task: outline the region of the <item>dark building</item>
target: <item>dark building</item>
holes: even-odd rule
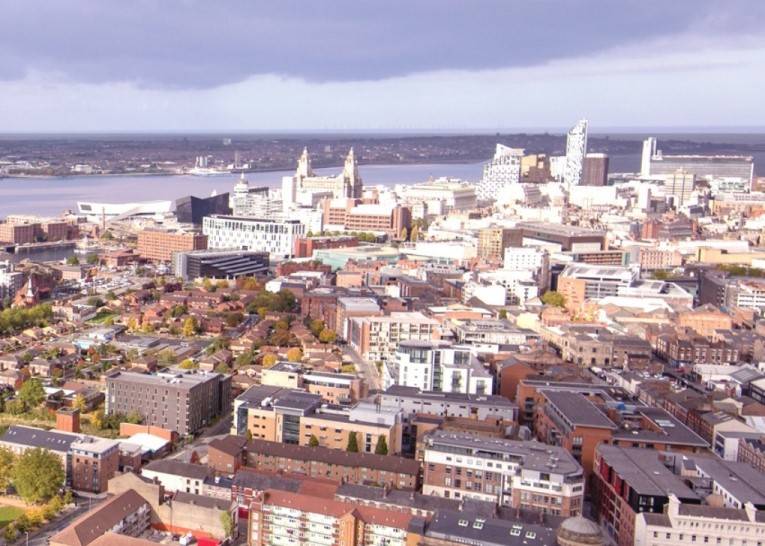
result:
[[[178,252],[173,255],[173,274],[185,280],[201,278],[233,278],[241,276],[261,275],[267,273],[270,264],[268,252],[236,250],[201,250],[199,251]]]
[[[106,412],[108,415],[137,413],[142,416],[144,424],[172,430],[184,435],[194,433],[211,423],[213,419],[227,411],[231,406],[231,377],[216,373],[166,373],[151,375],[126,372],[119,372],[107,378]]]
[[[561,251],[585,252],[592,252],[598,250],[608,250],[606,232],[574,226],[540,222],[521,222],[514,228],[510,228],[509,246],[519,247],[524,245],[524,240],[530,240],[561,245]]]
[[[188,196],[177,199],[175,205],[177,218],[180,223],[202,224],[202,218],[213,214],[228,215],[233,214],[229,205],[229,193],[223,193],[221,194],[212,196],[205,198],[200,198],[193,196]]]
[[[588,186],[606,186],[608,181],[609,159],[608,155],[600,153],[589,153],[584,158],[582,179],[580,184]]]

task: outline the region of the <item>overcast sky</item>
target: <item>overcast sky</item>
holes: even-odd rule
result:
[[[456,130],[566,127],[582,116],[589,118],[594,129],[614,127],[765,126],[765,0],[315,0],[0,0],[0,132],[359,130]]]

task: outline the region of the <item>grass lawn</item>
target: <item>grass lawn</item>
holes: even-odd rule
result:
[[[4,505],[0,505],[0,528],[4,527],[24,513],[23,509],[17,507]]]

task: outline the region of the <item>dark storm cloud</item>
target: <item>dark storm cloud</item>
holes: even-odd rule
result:
[[[536,65],[555,58],[573,57],[681,32],[698,25],[725,32],[735,31],[764,15],[759,0],[547,0],[275,0],[271,1],[79,0],[0,0],[2,26],[0,32],[0,80],[18,79],[31,72],[58,73],[74,81],[102,83],[126,81],[149,87],[202,88],[240,81],[254,75],[269,74],[318,81],[372,80],[442,69],[486,69]],[[754,17],[745,14],[749,8],[756,10]]]

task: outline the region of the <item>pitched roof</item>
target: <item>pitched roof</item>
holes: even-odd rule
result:
[[[52,543],[63,544],[69,546],[86,546],[91,544],[125,518],[143,508],[150,509],[148,502],[134,490],[130,489],[116,496],[110,498],[104,503],[80,517],[50,539]]]

